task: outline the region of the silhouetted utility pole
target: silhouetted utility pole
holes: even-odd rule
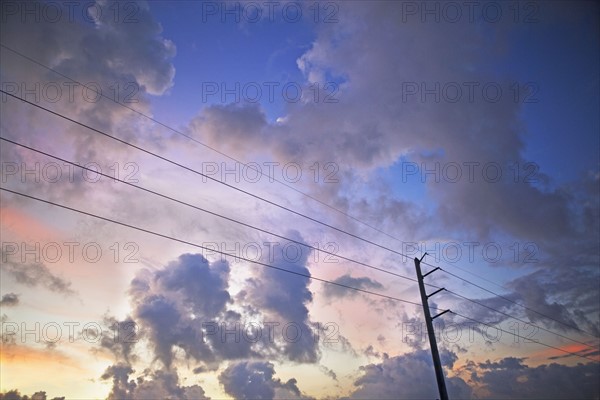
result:
[[[449,400],[445,383],[443,372],[432,323],[432,320],[451,310],[446,310],[432,317],[431,316],[428,302],[428,298],[436,294],[445,289],[446,288],[440,288],[428,296],[426,293],[423,279],[428,275],[441,268],[437,267],[424,275],[422,275],[421,270],[420,263],[427,253],[425,253],[421,259],[415,258],[414,260],[418,281],[419,287],[429,340],[435,371],[440,398],[442,400]]]

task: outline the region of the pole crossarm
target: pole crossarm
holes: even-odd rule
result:
[[[430,274],[438,270],[442,270],[441,269],[440,267],[436,267],[436,268],[428,272],[424,275],[421,277],[424,278]]]
[[[444,311],[440,313],[439,313],[431,318],[431,320],[433,320],[438,317],[439,317],[448,312],[450,312],[452,311],[448,309]]]
[[[443,288],[441,288],[432,293],[428,295],[425,296],[428,298],[429,298],[440,292],[447,289]]]

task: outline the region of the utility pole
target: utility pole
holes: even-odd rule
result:
[[[444,376],[439,354],[432,321],[443,314],[451,310],[446,310],[432,317],[431,316],[428,302],[428,298],[436,294],[445,289],[446,288],[441,288],[429,295],[426,294],[425,287],[423,279],[428,275],[441,268],[438,267],[422,276],[420,264],[427,253],[425,253],[420,260],[416,256],[414,260],[418,281],[419,287],[425,319],[429,340],[435,371],[436,377],[440,398],[442,400],[449,400],[444,378]]]

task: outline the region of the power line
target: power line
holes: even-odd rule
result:
[[[181,243],[205,250],[214,251],[223,255],[228,255],[226,252],[215,250],[197,244],[149,230],[98,215],[43,199],[23,193],[0,187],[0,190],[51,205],[109,222],[163,238]],[[405,303],[413,305],[422,306],[421,304],[375,292],[350,286],[294,271],[242,257],[237,257],[243,260],[254,264],[314,280],[351,290],[353,290],[371,295]],[[497,327],[494,328],[505,333],[512,334],[522,339],[529,340],[534,343],[560,351],[568,354],[587,359],[594,362],[599,362],[586,356],[582,355],[549,345],[537,340],[533,340]],[[449,311],[458,316],[476,323],[491,327],[489,324],[453,311]],[[429,307],[433,309],[443,311],[438,307]]]
[[[480,306],[488,309],[495,312],[503,315],[507,317],[521,322],[535,327],[537,328],[556,335],[568,340],[584,345],[593,349],[598,350],[597,348],[584,342],[580,341],[550,330],[542,327],[535,324],[530,321],[526,321],[517,317],[511,315],[502,311],[495,309],[480,302],[457,293],[451,290],[445,289],[445,291],[453,295]]]
[[[572,329],[576,330],[596,338],[599,337],[577,327],[566,323],[544,314],[524,305],[521,304],[509,298],[502,295],[496,293],[477,284],[470,281],[455,274],[440,268],[441,271],[458,279],[464,282],[474,286],[491,294],[511,303],[530,311],[535,313],[541,316],[554,321]]]
[[[102,93],[64,74],[59,71],[40,62],[10,47],[0,43],[0,46],[13,53],[72,82],[80,85],[95,92],[101,96],[143,117],[168,129],[173,132],[186,138],[227,158],[255,171],[259,174],[279,183],[331,209],[336,211],[357,222],[402,243],[400,239],[351,215],[304,192],[286,183],[281,181],[267,173],[265,173],[251,165],[243,162],[234,157],[227,154],[154,118],[140,111]],[[444,264],[455,268],[501,288],[508,290],[506,287],[479,275],[455,265],[443,262]],[[592,336],[597,338],[597,336],[585,331],[559,321],[534,310],[530,310],[540,315],[577,330]],[[363,238],[359,238],[377,246],[393,252],[408,258],[408,256],[387,248],[378,245]],[[327,224],[324,225],[354,237],[358,238],[357,236],[331,226]],[[423,265],[435,266],[423,261]],[[291,212],[295,211],[287,210]]]
[[[0,136],[0,140],[2,140],[29,150],[80,168],[133,187],[138,189],[172,201],[192,208],[256,230],[306,247],[318,251],[322,251],[327,254],[339,257],[343,259],[366,267],[372,269],[411,281],[418,282],[417,280],[346,257],[324,250],[319,249],[303,242],[277,234],[272,232],[240,221],[205,209],[143,187],[134,184],[89,168],[77,164],[73,162],[62,158]],[[448,289],[443,289],[448,293],[503,315],[509,318],[519,321],[580,344],[593,348],[595,348],[588,344],[547,329],[504,312],[493,308],[475,300],[467,297]],[[440,290],[440,286],[424,283],[426,285]]]
[[[313,250],[320,251],[330,255],[339,257],[342,259],[385,273],[414,282],[419,282],[415,279],[386,270],[343,256],[324,250],[315,247],[300,241],[280,235],[272,232],[217,213],[211,211],[143,187],[134,184],[89,168],[77,164],[73,162],[62,158],[0,136],[0,140],[2,140],[29,150],[46,156],[71,165],[97,174],[155,195],[209,214],[264,233],[304,246]],[[493,308],[448,289],[444,289],[449,293],[468,301],[486,308],[505,316],[536,327],[564,338],[593,348],[590,345],[544,328],[532,323]],[[440,286],[424,283],[426,285],[440,290]]]
[[[502,332],[510,334],[514,336],[525,340],[529,342],[534,343],[560,351],[568,354],[587,359],[596,363],[599,361],[595,360],[587,356],[578,354],[577,353],[562,349],[561,348],[546,344],[538,340],[530,339],[532,338],[527,338],[513,332],[510,332],[483,322],[463,315],[453,311],[449,311],[458,316],[476,323],[484,325],[490,327],[492,327]]]
[[[59,113],[42,106],[21,98],[5,91],[0,89],[1,92],[59,117],[119,142],[162,160],[226,186],[230,188],[277,207],[285,210],[289,212],[303,217],[309,220],[370,244],[398,255],[409,258],[407,255],[354,234],[289,208],[222,181],[209,176],[191,168],[171,160],[158,154],[128,142]],[[565,323],[516,302],[452,273],[442,269],[442,271],[476,287],[524,308],[569,327],[595,337],[594,335],[581,329]],[[435,267],[431,264],[423,262],[423,264]]]
[[[184,134],[153,118],[131,107],[129,107],[105,95],[100,93],[104,97],[110,100],[175,132],[238,163],[254,170],[261,175],[266,176],[275,181],[340,213],[391,238],[399,241],[399,239],[334,207],[275,178],[258,170],[251,165],[242,162],[210,146],[203,143],[188,135]],[[301,242],[262,229],[236,220],[192,205],[130,183],[116,179],[119,181],[162,197],[199,210],[257,230],[307,247],[318,251],[322,251],[327,254],[333,255],[354,263],[402,278],[416,282],[416,280],[383,269],[323,250],[314,247]],[[246,191],[193,170],[177,163],[171,162],[174,164],[225,185],[229,187],[283,209],[348,235],[399,255],[406,257],[408,256],[338,228],[278,204]],[[2,91],[4,93],[56,115],[60,116],[70,121],[102,134],[120,142],[128,145],[169,162],[172,161],[139,147],[126,142],[86,125],[45,108],[37,105],[6,92]],[[596,337],[590,333],[541,313],[482,287],[468,280],[444,270],[441,270],[465,282],[475,286],[505,300],[509,301],[528,310],[536,313],[568,327]],[[539,328],[562,337],[590,347],[588,344],[578,341],[522,320],[451,291],[450,293],[501,314]],[[72,81],[86,87],[88,87],[80,83],[55,70],[40,63],[2,44],[0,44],[4,48],[15,53]],[[300,274],[300,275],[325,282],[371,294],[382,296],[392,299],[402,301],[402,300],[360,289]],[[478,275],[452,264],[453,267],[500,287],[506,289],[505,287]],[[73,163],[12,141],[8,140],[10,142],[59,160],[78,166],[79,165]],[[12,193],[23,195],[37,200],[44,201],[44,200],[14,192]],[[271,267],[292,273],[295,272],[271,266]],[[96,216],[78,210],[72,209],[74,211],[81,212],[87,215]],[[70,209],[54,203],[46,202],[64,208]],[[83,167],[81,167],[92,172],[99,172]],[[564,350],[551,346],[547,346],[562,351]],[[471,319],[456,313],[454,313],[464,318]],[[423,264],[435,267],[432,265],[424,262]],[[254,261],[241,258],[247,261],[253,262]],[[148,233],[156,233],[143,230]],[[566,352],[570,354],[578,355],[574,353]],[[106,220],[111,220],[95,216]],[[438,287],[433,285],[428,285],[434,287]],[[117,223],[117,221],[110,221]]]
[[[451,264],[445,261],[440,261],[445,265],[450,266],[480,279],[492,284],[500,288],[507,290],[509,290],[509,289],[502,285],[479,275],[466,269],[465,269],[453,264]],[[425,262],[422,262],[422,264],[431,266],[433,267],[434,266]]]
[[[94,88],[89,87],[82,83],[26,55],[1,43],[0,46],[26,59],[31,62],[55,73],[62,77],[85,87],[90,90],[92,90],[101,96],[115,103],[168,129],[173,132],[186,138],[225,157],[257,172],[262,176],[266,176],[271,180],[279,183],[331,209],[336,211],[353,220],[393,239],[401,242],[401,240],[390,234],[359,219],[335,207],[276,178],[267,173],[264,173],[250,164],[245,163],[232,156],[229,155],[170,126],[132,107],[126,105],[98,91]]]
[[[250,164],[245,163],[172,127],[132,107],[126,105],[56,70],[18,51],[0,43],[0,46],[35,64],[55,73],[96,93],[105,98],[182,136],[248,168],[301,194],[364,225],[397,241],[403,242],[398,238],[351,215],[306,193],[259,170]],[[20,98],[4,91],[0,91],[6,94],[68,120],[121,142],[174,164],[251,196],[288,211],[350,236],[404,257],[408,256],[387,247],[378,244],[341,229],[317,220],[288,208],[208,176],[181,165],[141,148],[126,142],[48,109]],[[551,320],[596,338],[597,336],[586,331],[553,318],[502,296],[447,271],[443,271],[479,288]],[[486,278],[455,265],[444,263],[501,288],[507,288]],[[435,266],[424,261],[423,265]]]
[[[247,195],[274,206],[334,230],[393,253],[404,257],[411,258],[407,255],[367,239],[361,237],[345,230],[329,224],[292,209],[240,188],[236,186],[207,175],[201,172],[169,159],[151,151],[121,139],[95,128],[66,116],[60,113],[29,101],[0,89],[0,92],[28,104],[83,127],[107,137],[164,161],[206,178]]]
[[[161,193],[103,173],[62,158],[3,137],[0,138],[2,140],[29,150],[85,170],[130,186],[135,188],[186,206],[246,227],[292,242],[316,251],[321,251],[326,254],[337,257],[356,264],[391,275],[414,282],[419,282],[415,279],[384,269],[347,257],[316,247],[298,240],[293,239],[273,232],[238,220],[203,208],[166,195]],[[440,288],[434,285],[428,284],[427,285],[434,288]]]
[[[149,234],[205,250],[215,252],[226,256],[231,254],[210,248],[170,236],[112,219],[60,204],[23,193],[0,187],[0,190],[12,193],[24,197],[35,200],[88,216],[136,230]],[[331,281],[321,278],[295,271],[290,270],[240,256],[236,256],[236,258],[265,267],[288,273],[321,282],[372,295],[421,307],[420,303],[410,301],[379,293]]]

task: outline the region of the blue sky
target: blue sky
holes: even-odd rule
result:
[[[207,6],[203,6],[201,2],[186,2],[186,13],[181,13],[167,3],[155,2],[150,4],[152,11],[161,16],[160,22],[164,30],[172,33],[170,39],[179,44],[177,50],[177,73],[174,86],[169,92],[169,98],[162,99],[157,102],[156,113],[162,118],[171,118],[175,115],[188,120],[202,108],[214,104],[223,104],[220,91],[214,95],[206,95],[207,102],[203,101],[202,88],[209,83],[215,82],[219,85],[224,82],[226,88],[233,89],[237,81],[242,87],[248,83],[258,83],[264,91],[261,103],[271,122],[282,114],[285,103],[281,95],[281,86],[273,102],[268,100],[267,89],[262,82],[298,82],[303,79],[295,61],[308,49],[315,36],[315,23],[302,19],[297,23],[286,23],[278,13],[273,21],[250,22],[242,16],[238,25],[234,15],[207,14]],[[234,101],[234,95],[226,95],[226,103]],[[173,99],[177,99],[178,109],[172,109]],[[249,98],[254,96],[255,91],[247,93]]]

